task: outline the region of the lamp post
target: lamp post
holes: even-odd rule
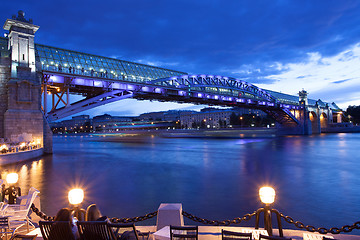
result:
[[[68,199],[70,204],[73,205],[74,217],[75,217],[80,221],[84,221],[85,219],[85,210],[80,207],[82,206],[80,206],[84,198],[84,191],[81,189],[73,189],[69,191],[68,195]]]
[[[16,173],[10,173],[6,175],[6,180],[9,185],[8,189],[7,187],[6,189],[4,184],[3,183],[2,190],[2,201],[4,201],[6,195],[8,195],[8,203],[10,204],[14,204],[17,197],[20,196],[21,196],[21,191],[20,187],[16,187],[15,184],[17,183],[18,179],[18,174]]]
[[[283,236],[283,232],[281,223],[281,219],[279,211],[271,208],[271,204],[274,202],[275,198],[275,191],[273,188],[269,187],[261,187],[259,191],[259,195],[261,200],[265,205],[263,208],[259,208],[256,212],[256,218],[255,229],[258,229],[259,227],[260,214],[263,213],[264,215],[264,227],[267,231],[270,237],[271,235],[272,237],[272,219],[271,217],[272,213],[275,213],[277,220],[279,230],[279,234],[282,238]]]

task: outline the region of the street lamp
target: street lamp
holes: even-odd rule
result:
[[[265,205],[263,208],[259,208],[256,212],[256,218],[255,229],[259,229],[259,224],[260,214],[263,213],[264,215],[264,227],[267,231],[270,237],[271,235],[272,237],[272,221],[271,217],[272,213],[275,213],[277,220],[279,230],[279,234],[282,238],[283,236],[283,232],[281,223],[281,219],[279,211],[271,208],[271,204],[275,201],[275,195],[276,197],[275,190],[271,187],[263,187],[259,189],[259,196],[261,200]]]
[[[73,189],[69,191],[68,195],[68,199],[70,204],[73,205],[74,217],[75,217],[80,221],[84,221],[85,219],[85,210],[80,207],[82,206],[80,206],[84,198],[84,191],[81,189],[80,189],[76,188],[78,189]]]
[[[8,173],[6,177],[6,181],[9,185],[8,189],[7,187],[6,189],[4,184],[3,183],[2,190],[2,201],[4,201],[6,195],[8,195],[8,203],[10,204],[14,204],[17,197],[20,196],[21,196],[21,191],[20,187],[16,187],[15,184],[17,183],[18,179],[18,174],[16,173]]]

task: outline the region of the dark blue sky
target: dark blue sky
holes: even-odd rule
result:
[[[295,94],[303,88],[309,92],[311,98],[337,102],[344,107],[350,104],[360,105],[360,71],[355,69],[360,60],[360,1],[342,0],[333,1],[329,0],[274,0],[270,1],[262,0],[221,0],[192,0],[172,1],[168,0],[72,1],[20,1],[15,0],[1,2],[0,15],[4,22],[19,10],[25,11],[27,18],[32,18],[40,28],[36,35],[36,42],[48,45],[127,60],[144,63],[196,74],[215,74],[239,78],[248,81],[264,88]]]

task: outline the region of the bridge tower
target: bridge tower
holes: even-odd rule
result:
[[[33,24],[31,19],[26,21],[24,11],[19,11],[17,16],[13,15],[12,19],[7,19],[3,28],[9,31],[8,38],[8,49],[10,54],[7,59],[1,57],[1,80],[0,84],[1,92],[1,97],[4,101],[0,108],[0,137],[11,142],[35,141],[40,142],[43,147],[44,145],[44,124],[46,121],[41,110],[41,73],[37,72],[37,65],[35,55],[34,34],[40,27]],[[50,144],[50,151],[53,144]],[[6,61],[9,63],[5,66]]]
[[[299,91],[299,105],[303,107],[300,113],[300,121],[301,125],[300,126],[302,134],[307,135],[311,135],[312,133],[312,127],[311,122],[309,117],[308,104],[308,100],[307,96],[308,94],[304,89],[301,91]]]

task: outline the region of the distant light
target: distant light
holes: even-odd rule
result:
[[[272,204],[274,202],[275,198],[275,190],[271,187],[263,187],[259,189],[259,195],[262,202],[266,204]]]
[[[13,184],[17,183],[18,179],[18,174],[16,173],[9,173],[8,175],[7,173],[6,180],[8,184]]]
[[[73,189],[69,191],[68,195],[68,199],[70,204],[75,205],[81,204],[84,198],[84,191],[81,189]]]

